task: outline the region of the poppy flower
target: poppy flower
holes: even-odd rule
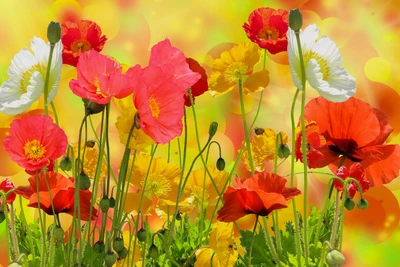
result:
[[[233,223],[217,222],[213,224],[213,227],[209,237],[210,243],[210,248],[201,248],[196,251],[196,261],[194,267],[222,266],[227,267],[234,267],[238,259],[238,252],[235,246],[235,238],[234,234]]]
[[[288,43],[286,34],[288,30],[288,11],[281,9],[276,10],[271,8],[262,7],[255,10],[250,14],[248,19],[249,23],[244,23],[243,27],[249,39],[253,42],[257,43],[260,47],[268,50],[272,54],[276,54],[280,52],[287,51],[287,45]]]
[[[67,21],[61,24],[61,30],[62,28],[61,36],[61,40],[63,45],[62,56],[63,63],[76,67],[78,62],[79,57],[85,52],[92,49],[98,52],[102,51],[104,45],[107,39],[105,35],[101,36],[102,32],[99,26],[95,22],[88,20],[79,20],[75,22],[71,21]]]
[[[235,46],[228,51],[221,53],[220,57],[214,60],[212,68],[212,72],[209,78],[209,89],[212,96],[216,96],[224,94],[232,90],[237,86],[239,81],[242,81],[243,85],[243,90],[245,94],[253,93],[264,89],[269,84],[269,73],[266,69],[253,74],[253,68],[260,59],[260,50],[257,44],[248,42],[249,43],[241,43]]]
[[[15,188],[14,184],[7,178],[1,182],[0,185],[0,190],[6,193],[11,190]],[[13,203],[16,197],[15,191],[7,195],[6,200],[7,204],[9,204]],[[2,207],[2,200],[0,197],[0,210]]]
[[[339,163],[345,157],[343,165],[349,168],[352,163],[358,162],[365,168],[365,176],[372,186],[377,186],[388,183],[398,176],[400,168],[400,147],[396,144],[385,144],[385,141],[393,130],[386,115],[381,111],[372,107],[366,103],[353,97],[345,102],[338,103],[330,102],[323,97],[319,97],[310,101],[305,108],[305,120],[310,121],[314,121],[318,126],[320,134],[325,138],[326,144],[322,147],[323,151],[319,148],[315,148],[320,151],[329,159],[326,163],[330,163],[330,167],[335,168]]]
[[[122,73],[122,67],[114,60],[106,56],[100,54],[94,50],[90,50],[80,56],[77,66],[78,75],[77,80],[71,80],[69,85],[73,93],[80,97],[90,100],[98,104],[105,104],[109,103],[112,97],[123,98],[133,93],[134,88],[130,77]]]
[[[319,28],[314,24],[307,27],[304,31],[300,30],[300,40],[304,62],[306,78],[310,85],[319,92],[320,95],[330,101],[337,102],[344,102],[356,92],[355,84],[355,80],[341,65],[342,59],[337,46],[330,38],[325,35],[318,39],[319,33]],[[288,38],[288,56],[292,79],[297,88],[302,89],[301,78],[301,72],[300,57],[298,51],[297,40],[294,31],[289,29],[287,34]]]
[[[43,92],[45,82],[47,67],[49,59],[50,44],[39,38],[34,37],[30,42],[32,52],[26,48],[23,49],[15,55],[8,70],[9,79],[4,82],[0,88],[0,111],[6,114],[11,115],[21,114],[29,108],[33,103],[39,99]],[[48,92],[48,104],[53,100],[58,90],[59,83],[62,64],[61,54],[62,48],[61,42],[58,42],[54,48],[49,79]]]
[[[201,77],[196,83],[191,86],[192,95],[193,99],[193,104],[194,102],[196,97],[201,95],[208,90],[208,84],[206,72],[204,68],[195,60],[191,58],[187,58],[186,61],[189,65],[189,68],[194,72],[198,73],[202,76]],[[191,106],[191,102],[188,93],[184,95],[185,102],[185,106],[189,107]]]
[[[55,172],[51,172],[41,173],[41,171],[36,179],[36,176],[31,176],[28,180],[30,184],[29,186],[18,186],[15,192],[16,193],[29,200],[28,206],[31,207],[38,208],[38,196],[36,180],[38,179],[39,194],[40,200],[40,208],[45,212],[50,215],[62,213],[66,213],[73,216],[74,212],[74,202],[75,184],[73,178],[67,178],[60,174]],[[97,217],[97,211],[94,207],[92,210],[92,217],[90,220],[90,212],[92,193],[88,190],[79,190],[80,200],[80,205],[81,219],[86,221],[93,220]],[[52,202],[54,207],[54,214],[52,207]],[[48,192],[50,187],[50,193]]]
[[[363,166],[359,163],[354,163],[348,169],[346,166],[342,166],[338,168],[335,175],[339,177],[344,180],[345,180],[350,177],[356,179],[359,183],[363,192],[365,192],[369,189],[370,185],[369,181],[365,179],[365,172]],[[347,188],[349,196],[353,198],[358,190],[358,186],[355,182],[351,182],[348,186]],[[334,180],[334,185],[337,190],[342,191],[344,190],[343,185],[340,181]]]
[[[276,174],[263,172],[265,173],[259,173],[248,179],[238,178],[234,180],[234,186],[229,186],[227,190],[223,195],[224,203],[223,207],[218,212],[218,221],[231,222],[238,220],[240,218],[249,214],[254,214],[262,216],[266,216],[272,212],[273,210],[285,208],[287,207],[286,201],[302,193],[296,188],[289,188],[285,187],[286,179]]]
[[[67,145],[67,138],[63,130],[54,123],[50,117],[43,115],[38,115],[14,120],[11,124],[9,132],[11,134],[3,140],[3,147],[10,155],[11,159],[17,163],[20,166],[30,171],[40,170],[46,166],[52,161],[60,157],[65,153]]]

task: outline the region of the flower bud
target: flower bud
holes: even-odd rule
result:
[[[178,212],[176,216],[176,220],[179,221],[181,221],[182,217],[181,214],[183,213],[179,212]]]
[[[101,240],[98,241],[94,244],[93,249],[95,253],[100,253],[104,252],[105,248],[105,245],[103,241]]]
[[[138,111],[136,114],[135,112],[134,121],[134,126],[136,129],[140,129],[141,128],[140,125],[140,117]]]
[[[298,9],[291,9],[289,13],[289,25],[292,30],[296,32],[297,32],[301,29],[303,22],[302,14],[300,10]]]
[[[333,250],[329,252],[326,257],[326,263],[327,263],[329,267],[340,267],[345,265],[346,261],[346,260],[343,254],[340,252],[336,250]]]
[[[147,233],[145,229],[141,228],[137,233],[136,236],[139,241],[139,242],[143,242],[145,241],[147,237]]]
[[[51,21],[48,26],[47,33],[47,37],[50,43],[53,44],[54,44],[60,41],[61,37],[61,28],[60,23]]]
[[[100,207],[103,213],[106,213],[108,210],[110,206],[110,202],[107,196],[104,196],[100,202]]]
[[[114,208],[115,206],[115,199],[112,195],[109,199],[110,203],[110,208]]]
[[[124,247],[121,251],[118,252],[118,255],[119,259],[124,259],[126,258],[128,254],[128,250]]]
[[[149,249],[149,253],[150,257],[151,257],[156,260],[157,260],[159,256],[159,252],[157,247],[153,244],[152,244]]]
[[[6,219],[5,215],[3,211],[0,211],[0,223],[1,223]]]
[[[79,176],[80,176],[80,188],[81,190],[85,190],[89,189],[91,184],[90,179],[84,172],[81,172]]]
[[[278,147],[278,157],[282,159],[285,159],[290,156],[291,153],[289,147],[285,144],[280,144]]]
[[[114,239],[113,244],[113,249],[117,252],[121,251],[124,247],[124,243],[122,238],[118,237]]]
[[[265,130],[262,128],[256,127],[254,130],[254,131],[256,135],[260,135],[264,134]]]
[[[85,109],[85,113],[86,115],[90,115],[99,113],[103,111],[106,105],[96,103],[90,100],[86,99],[82,99],[82,100],[84,103]]]
[[[355,206],[355,203],[353,199],[349,197],[347,197],[344,203],[345,208],[350,211],[351,210],[353,210]]]
[[[90,140],[86,141],[86,147],[91,148],[93,148],[95,146],[96,142],[93,140]]]
[[[65,157],[64,156],[60,162],[60,166],[61,170],[66,171],[70,171],[72,168],[72,161],[70,157],[66,156]]]
[[[216,134],[218,127],[218,123],[216,122],[212,122],[209,127],[209,135],[210,139],[212,137]]]
[[[219,171],[223,171],[225,168],[225,160],[223,158],[219,158],[217,161],[216,166]]]
[[[361,198],[357,203],[357,208],[362,210],[366,210],[367,209],[369,205],[368,201],[363,198]]]
[[[63,241],[64,239],[64,231],[60,226],[56,226],[56,228],[54,230],[54,236],[57,241]]]
[[[10,264],[9,263],[8,267],[22,267],[22,265],[21,264],[17,262],[14,262]]]
[[[107,267],[111,267],[116,263],[117,259],[117,258],[116,254],[112,251],[108,251],[105,257],[105,264]]]

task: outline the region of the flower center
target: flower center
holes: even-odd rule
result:
[[[225,71],[224,76],[225,80],[228,82],[233,83],[237,83],[239,79],[241,79],[243,75],[245,75],[246,74],[248,70],[248,66],[242,62],[234,62],[228,66]]]
[[[323,58],[318,54],[315,52],[310,51],[304,55],[304,61],[306,66],[310,59],[312,59],[316,60],[320,67],[320,70],[323,75],[323,80],[327,80],[329,76],[329,71],[330,69],[327,60]]]
[[[86,40],[75,40],[71,45],[71,51],[75,53],[82,52],[82,53],[91,49],[92,48],[91,43]]]
[[[156,100],[153,95],[151,95],[149,101],[149,106],[153,117],[157,119],[158,119],[160,111],[159,105],[158,104]]]
[[[203,191],[204,191],[203,187],[197,186],[192,186],[191,189],[191,199],[192,207],[199,208],[200,210],[201,206],[203,197]],[[209,197],[207,190],[204,193],[204,201],[203,205],[208,201]]]
[[[157,173],[150,173],[148,176],[147,180],[146,191],[151,194],[149,195],[150,199],[152,195],[154,195],[158,198],[169,194],[168,193],[173,190],[171,190],[171,186],[170,182],[164,175]],[[144,182],[145,181],[141,181],[141,185],[143,186]]]
[[[262,39],[266,39],[267,40],[271,39],[273,40],[277,40],[279,36],[279,32],[278,30],[274,28],[264,27],[258,32],[258,36]]]
[[[30,159],[35,160],[39,160],[43,158],[46,152],[46,151],[45,147],[41,144],[39,140],[35,139],[34,140],[27,142],[24,146],[24,152],[27,158]]]
[[[33,73],[37,71],[42,75],[43,79],[45,78],[46,72],[46,66],[43,65],[39,63],[36,64],[32,66],[26,71],[22,73],[20,82],[20,86],[22,94],[28,93],[27,92],[27,86],[31,85],[30,84],[30,79]]]

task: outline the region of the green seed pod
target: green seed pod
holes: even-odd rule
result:
[[[223,158],[219,158],[217,161],[216,166],[219,171],[223,171],[225,168],[225,160]]]
[[[349,197],[347,197],[344,203],[345,208],[350,211],[351,210],[353,210],[355,206],[355,203],[353,199]]]
[[[366,210],[367,209],[369,205],[368,201],[363,198],[361,198],[357,203],[357,208],[362,210]]]
[[[108,210],[110,206],[110,201],[107,196],[104,196],[100,202],[100,207],[103,213],[106,213]]]
[[[61,170],[66,171],[70,171],[72,168],[72,161],[70,157],[66,156],[65,157],[64,156],[60,162],[60,166]]]
[[[329,267],[340,267],[345,265],[346,261],[346,260],[343,254],[340,252],[336,250],[333,250],[329,252],[326,257],[326,263],[327,263]]]
[[[91,184],[90,179],[84,172],[81,172],[79,176],[80,176],[80,188],[81,190],[85,190],[89,189]]]
[[[254,131],[256,135],[260,135],[264,134],[265,130],[262,128],[256,127],[254,130]]]
[[[216,122],[212,122],[209,127],[209,136],[210,138],[214,136],[216,133],[218,129],[218,123]]]
[[[149,253],[150,257],[151,257],[156,260],[157,260],[159,256],[159,252],[157,247],[153,244],[152,244],[149,249]]]
[[[115,198],[111,196],[109,199],[110,203],[110,208],[114,208],[115,206]]]
[[[88,140],[86,143],[86,147],[91,148],[93,148],[95,145],[96,144],[94,140]]]
[[[5,215],[3,211],[0,211],[0,223],[1,223],[6,219]]]
[[[114,239],[113,244],[113,249],[117,252],[121,251],[124,247],[124,242],[122,238],[118,237]]]
[[[179,221],[181,221],[182,217],[181,214],[183,213],[179,212],[178,212],[176,216],[176,220]]]
[[[64,239],[64,231],[60,226],[56,226],[56,228],[54,230],[54,236],[57,241],[63,241]]]
[[[105,264],[107,267],[111,267],[116,263],[117,259],[117,258],[116,254],[112,251],[108,251],[105,257]]]
[[[128,250],[124,247],[121,251],[118,252],[118,255],[119,259],[124,259],[126,258],[128,254]]]
[[[94,244],[93,249],[95,253],[103,253],[105,250],[105,245],[103,241],[101,240],[98,241]]]
[[[53,44],[54,44],[60,41],[61,37],[61,28],[60,23],[51,21],[48,26],[47,33],[47,37],[50,43]]]
[[[289,147],[285,144],[280,144],[278,147],[278,157],[282,159],[285,159],[290,156],[291,153]]]
[[[289,25],[292,30],[296,32],[298,32],[301,28],[303,23],[302,14],[300,10],[298,9],[291,9],[289,13]]]
[[[147,233],[145,229],[143,228],[142,228],[137,232],[136,236],[137,238],[140,242],[144,242],[147,238]]]

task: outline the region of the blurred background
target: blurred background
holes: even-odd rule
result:
[[[384,111],[388,116],[394,131],[389,139],[390,143],[400,143],[400,30],[400,1],[361,0],[355,1],[341,0],[281,1],[241,0],[206,0],[198,1],[176,0],[61,0],[29,0],[1,1],[0,16],[0,83],[8,79],[7,70],[14,55],[24,47],[29,47],[29,42],[35,35],[46,40],[47,25],[52,20],[61,22],[71,16],[96,21],[108,39],[102,52],[129,66],[137,64],[144,66],[148,64],[150,48],[158,42],[167,38],[187,56],[196,59],[209,71],[213,60],[234,44],[249,41],[242,27],[254,9],[264,6],[286,9],[300,8],[304,17],[303,27],[315,23],[321,28],[321,34],[327,35],[336,42],[343,58],[343,65],[356,80],[357,92],[355,96]],[[356,210],[345,213],[344,251],[349,267],[400,266],[397,254],[400,247],[399,209],[400,189],[400,179],[396,179],[387,185],[370,189],[365,195],[370,205],[366,211]],[[214,98],[207,93],[195,100],[200,132],[203,141],[207,140],[209,122],[216,121],[220,124],[216,139],[222,144],[223,156],[228,164],[234,159],[243,139],[238,95],[233,91],[222,96]],[[270,84],[265,90],[260,114],[255,126],[290,132],[290,107],[295,89],[291,80],[286,52],[273,56],[267,53],[267,68],[270,72]],[[71,142],[76,142],[79,124],[83,116],[82,100],[72,94],[68,86],[69,80],[76,77],[76,70],[69,66],[63,66],[60,89],[54,101],[59,114],[60,124]],[[6,152],[0,147],[0,179],[9,178],[17,185],[26,185],[29,176],[9,158]],[[329,176],[310,174],[310,204],[321,208]],[[114,124],[118,115],[117,109],[113,107],[111,134],[113,167],[117,168],[122,155],[122,148]],[[6,231],[4,221],[0,226],[0,263],[6,266]],[[254,117],[260,94],[246,96],[246,110],[249,120]],[[0,142],[5,137],[13,117],[0,114]],[[193,154],[198,150],[194,136],[189,140],[189,152]],[[289,175],[289,164],[285,162],[279,170],[280,175]],[[281,222],[291,219],[291,208],[283,211]],[[35,216],[35,209],[26,208],[26,214],[32,220]],[[319,96],[315,90],[308,90],[308,99]],[[42,101],[37,101],[31,109],[43,107]],[[247,175],[242,166],[239,166],[239,175]],[[296,186],[303,187],[300,174]],[[218,156],[215,150],[210,159],[216,160]],[[300,172],[303,166],[299,163],[295,169]],[[189,130],[194,123],[189,120]],[[159,157],[166,152],[161,149]],[[99,121],[94,119],[95,128]],[[262,68],[260,63],[256,68]]]

